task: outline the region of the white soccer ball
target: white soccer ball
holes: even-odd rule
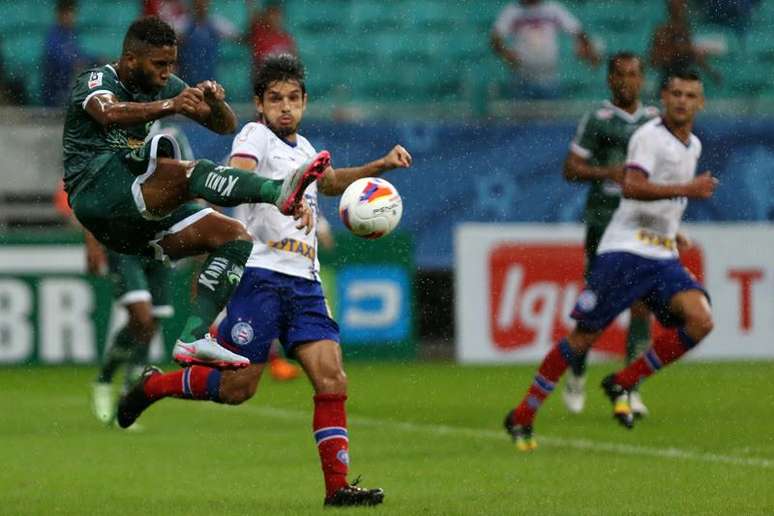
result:
[[[402,200],[394,186],[384,179],[370,177],[360,179],[349,185],[341,197],[339,207],[339,214],[342,221],[353,234],[366,239],[374,239],[382,237],[390,233],[398,224],[401,218],[403,209]]]

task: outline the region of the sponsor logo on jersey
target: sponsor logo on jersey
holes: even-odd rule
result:
[[[294,239],[286,238],[279,241],[274,241],[270,240],[267,244],[271,248],[283,251],[295,253],[299,254],[313,261],[316,259],[316,251],[315,247],[306,243]]]
[[[88,83],[88,89],[92,89],[102,85],[103,72],[92,72],[89,78]]]
[[[245,322],[239,322],[232,327],[231,334],[231,338],[233,343],[237,345],[243,346],[249,343],[253,340],[254,336],[254,331],[252,327],[249,323]]]

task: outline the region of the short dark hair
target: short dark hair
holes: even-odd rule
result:
[[[687,81],[702,82],[701,77],[698,72],[692,69],[684,69],[682,70],[676,70],[669,73],[666,79],[665,84],[669,84],[673,78],[679,79]]]
[[[261,98],[270,84],[275,82],[294,81],[298,82],[303,93],[306,93],[305,82],[305,72],[304,67],[299,58],[291,54],[285,53],[269,56],[262,62],[255,76],[254,85],[254,95]]]
[[[76,0],[57,0],[55,9],[57,13],[62,13],[62,12],[75,10],[77,6]]]
[[[139,45],[147,45],[155,47],[170,46],[177,46],[177,39],[175,33],[171,26],[156,16],[146,16],[135,21],[129,26],[123,44],[123,51],[132,50],[136,49]]]
[[[642,58],[637,54],[633,52],[629,51],[621,51],[612,55],[608,60],[607,72],[610,76],[615,72],[615,68],[618,62],[618,61],[625,60],[633,59],[638,61],[640,71],[644,73],[644,64]]]

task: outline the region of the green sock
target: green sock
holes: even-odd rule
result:
[[[247,203],[275,203],[280,193],[283,181],[263,178],[250,171],[217,165],[209,160],[200,160],[192,170],[189,180],[189,192],[198,197],[218,206],[225,207],[232,207]]]
[[[588,351],[581,354],[576,354],[570,364],[573,376],[580,377],[585,375],[587,362]]]
[[[131,350],[137,345],[128,327],[124,326],[115,336],[112,344],[108,350],[97,378],[97,382],[102,383],[110,383],[117,369],[128,360],[131,354]]]
[[[626,363],[627,365],[633,361],[650,346],[650,318],[633,318],[630,321],[629,329],[626,346]]]
[[[184,342],[190,342],[202,338],[207,332],[211,323],[224,307],[240,280],[247,260],[253,247],[253,241],[235,240],[222,245],[213,252],[206,260],[198,277],[197,284],[197,294],[193,302],[191,313],[179,338]]]

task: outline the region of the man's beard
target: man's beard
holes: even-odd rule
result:
[[[277,136],[281,138],[285,138],[297,132],[298,124],[296,124],[293,126],[278,127],[274,125],[267,120],[264,121],[265,125]]]
[[[153,95],[161,91],[161,88],[151,84],[149,77],[141,68],[136,68],[131,75],[131,79],[132,86],[144,94]]]

